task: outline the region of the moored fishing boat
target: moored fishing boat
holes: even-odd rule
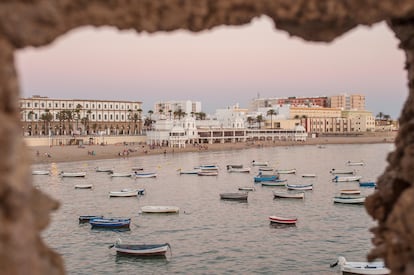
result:
[[[273,191],[273,194],[274,198],[287,198],[300,199],[304,199],[305,195],[305,192],[277,192]]]
[[[228,172],[233,173],[250,173],[251,168],[250,167],[246,167],[242,168],[244,167],[238,168],[231,167],[227,169]]]
[[[218,171],[216,170],[203,170],[205,169],[202,170],[198,172],[197,173],[198,176],[218,176]]]
[[[129,172],[111,172],[110,175],[112,177],[132,177],[133,173]]]
[[[86,172],[62,172],[64,171],[60,172],[60,176],[63,177],[84,177],[86,176]]]
[[[77,184],[73,187],[76,189],[92,189],[93,185],[91,184]]]
[[[313,188],[313,184],[286,184],[287,189],[292,190],[312,190]]]
[[[353,195],[343,195],[339,196],[335,196],[333,199],[334,204],[335,203],[350,204],[364,204],[365,200],[365,196]]]
[[[279,174],[296,174],[296,169],[276,169],[275,172]]]
[[[97,172],[101,172],[112,173],[113,171],[113,169],[109,168],[100,167],[96,167],[95,170]]]
[[[279,180],[279,176],[274,174],[268,175],[263,174],[261,171],[260,171],[257,176],[254,177],[254,182],[260,182],[275,181]]]
[[[141,208],[141,212],[144,213],[178,213],[179,211],[179,207],[175,206],[144,206]]]
[[[359,182],[359,186],[362,187],[376,187],[376,183],[374,182]]]
[[[268,166],[268,162],[261,162],[253,160],[252,163],[253,166]]]
[[[47,170],[33,170],[32,173],[32,175],[48,175],[51,173]]]
[[[135,177],[138,178],[153,178],[157,177],[157,174],[154,172],[141,173],[135,172]]]
[[[261,182],[261,185],[264,186],[285,186],[286,184],[287,179],[277,179],[273,181],[265,181]]]
[[[114,247],[117,253],[132,256],[139,256],[137,257],[146,256],[165,256],[166,253],[169,247],[171,250],[171,247],[169,243],[156,244],[122,244],[121,240],[119,239],[112,245],[108,247],[110,248]]]
[[[307,174],[302,174],[302,177],[305,178],[315,178],[316,176],[316,174],[309,173]]]
[[[362,192],[358,189],[342,189],[344,190],[340,190],[340,194],[343,195],[358,195]]]
[[[353,161],[348,161],[347,164],[349,166],[363,166],[366,164],[362,161],[357,162]]]
[[[248,197],[248,192],[238,192],[234,193],[220,193],[220,198],[224,200],[232,200],[247,201]]]
[[[255,191],[255,187],[251,186],[253,187],[249,187],[247,186],[245,187],[239,187],[238,190],[243,191]]]
[[[361,176],[336,176],[331,180],[334,182],[345,182],[358,181],[363,177]]]
[[[128,189],[123,189],[119,191],[113,191],[109,192],[109,197],[135,197],[139,195],[143,195],[145,190],[146,189],[138,189],[134,190]]]
[[[181,168],[176,170],[178,171],[180,175],[186,174],[193,175],[197,175],[200,171],[199,169],[187,170],[182,170]]]
[[[297,218],[295,217],[289,217],[273,216],[269,216],[268,218],[271,223],[286,224],[296,224],[297,222]]]
[[[355,174],[355,170],[349,170],[335,169],[331,169],[330,173],[335,175],[336,174]]]
[[[131,219],[129,218],[94,218],[96,219],[92,219],[88,222],[90,223],[92,228],[105,228],[110,229],[125,228],[129,228]]]
[[[383,261],[368,262],[350,262],[346,261],[345,257],[341,256],[339,256],[336,262],[332,264],[331,263],[331,267],[336,267],[334,266],[339,265],[340,270],[342,274],[353,275],[361,274],[362,275],[386,275],[392,273],[389,269],[385,267],[385,265]]]

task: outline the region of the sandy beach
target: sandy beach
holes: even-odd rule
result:
[[[204,144],[199,146],[189,145],[185,148],[181,148],[159,147],[151,148],[147,145],[135,144],[97,145],[86,145],[81,147],[77,146],[41,146],[27,147],[32,157],[33,164],[40,164],[66,162],[105,159],[126,158],[140,156],[158,154],[174,154],[186,152],[229,150],[237,150],[255,147],[284,146],[319,145],[330,144],[361,144],[384,143],[393,143],[396,134],[391,133],[370,136],[336,137],[326,137],[310,138],[305,142],[281,141],[269,142],[260,141],[241,143],[211,144]]]

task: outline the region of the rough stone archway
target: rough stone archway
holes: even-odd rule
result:
[[[45,245],[40,237],[40,232],[48,225],[50,212],[58,207],[57,202],[33,188],[29,171],[29,159],[20,136],[19,97],[19,88],[14,62],[14,51],[29,46],[41,46],[49,43],[59,36],[74,28],[86,25],[100,26],[107,25],[123,29],[134,29],[138,32],[170,31],[180,29],[195,31],[210,29],[219,25],[236,25],[247,24],[255,17],[266,15],[273,19],[276,27],[307,40],[328,42],[359,25],[369,25],[385,20],[400,40],[400,48],[405,51],[408,76],[409,95],[400,117],[400,130],[396,142],[396,149],[388,156],[388,165],[378,182],[379,191],[369,197],[366,204],[367,211],[379,223],[373,230],[375,248],[369,253],[369,258],[383,257],[394,274],[414,274],[414,67],[414,1],[410,0],[295,0],[142,0],[138,1],[120,0],[101,1],[97,0],[4,0],[0,4],[0,149],[3,153],[0,164],[0,272],[6,274],[64,274],[63,262],[59,256]]]

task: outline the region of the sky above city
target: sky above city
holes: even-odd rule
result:
[[[251,24],[237,27],[223,26],[197,33],[182,31],[150,34],[131,31],[121,31],[108,27],[95,28],[91,27],[78,28],[60,37],[48,46],[37,48],[26,48],[17,52],[15,60],[20,81],[21,97],[36,95],[66,99],[91,99],[143,101],[143,113],[154,110],[154,103],[159,101],[182,100],[201,101],[203,112],[209,113],[238,104],[242,108],[247,108],[252,99],[259,97],[264,98],[286,97],[329,96],[343,94],[362,94],[366,96],[366,109],[373,112],[374,116],[380,112],[397,119],[408,93],[406,72],[404,68],[404,52],[398,49],[398,41],[384,22],[370,27],[359,27],[343,35],[330,44],[324,43],[307,42],[299,38],[289,36],[286,32],[275,29],[271,20],[266,17],[254,19]]]

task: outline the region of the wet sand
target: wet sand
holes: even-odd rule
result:
[[[260,141],[241,143],[209,144],[204,144],[200,146],[189,145],[185,148],[179,148],[161,147],[151,148],[147,145],[132,144],[100,145],[86,145],[81,147],[77,146],[55,146],[51,147],[45,146],[41,146],[27,147],[32,158],[33,164],[40,164],[64,162],[124,158],[157,154],[175,154],[185,152],[209,151],[232,150],[237,150],[258,147],[283,146],[321,145],[330,144],[361,144],[384,143],[393,143],[395,136],[388,134],[373,136],[343,137],[326,137],[310,138],[305,142],[281,141],[269,142]]]

